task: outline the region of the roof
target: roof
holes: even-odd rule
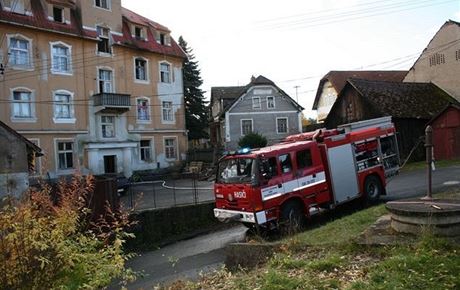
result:
[[[431,83],[409,83],[365,80],[359,79],[349,79],[347,85],[352,87],[377,111],[386,116],[391,116],[395,118],[404,118],[431,119],[450,103],[457,103],[457,101],[443,90]]]
[[[37,156],[39,156],[44,155],[40,152],[42,152],[42,149],[40,148],[22,135],[4,123],[5,122],[0,121],[0,126],[4,128],[10,133],[15,136],[26,144],[26,146],[35,151]]]
[[[321,96],[324,84],[329,81],[339,95],[342,90],[346,84],[348,79],[353,78],[372,80],[391,81],[398,82],[402,82],[406,75],[407,75],[407,71],[329,71],[320,81],[315,98],[312,109],[315,110],[317,109],[319,100]]]
[[[31,1],[31,6],[32,16],[15,13],[0,9],[0,22],[4,22],[49,31],[81,37],[97,41],[97,35],[96,31],[83,28],[80,12],[80,10],[75,3],[75,0],[46,0],[46,2],[38,1]],[[188,57],[175,41],[171,37],[171,45],[162,45],[157,43],[154,31],[170,32],[168,28],[160,24],[122,7],[122,18],[123,22],[122,35],[113,34],[112,36],[114,45],[120,45],[161,54],[184,58]],[[59,5],[70,8],[71,15],[70,24],[66,23],[61,23],[48,19],[46,3]],[[147,41],[133,38],[130,27],[130,23],[141,25],[147,28]]]
[[[256,78],[252,77],[250,82],[245,86],[239,86],[217,87],[211,87],[211,105],[214,100],[222,100],[220,99],[234,100],[229,105],[224,108],[220,114],[221,116],[238,101],[239,97],[246,93],[251,87],[259,85],[267,85],[274,86],[279,92],[290,100],[297,109],[301,110],[305,109],[290,97],[290,96],[277,86],[274,82],[267,78],[261,75]]]
[[[428,122],[428,124],[432,124],[435,121],[447,111],[448,109],[453,108],[460,112],[460,105],[450,104],[449,104],[441,111]]]

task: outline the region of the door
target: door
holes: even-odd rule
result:
[[[355,163],[351,144],[346,144],[328,149],[328,158],[330,174],[332,181],[333,191],[335,199],[335,203],[338,204],[357,197],[359,196],[358,178],[357,177]]]
[[[107,156],[104,156],[104,170],[106,174],[110,174],[117,173],[116,168],[117,168],[116,163],[116,155],[111,155]]]

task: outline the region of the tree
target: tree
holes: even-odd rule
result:
[[[207,101],[204,100],[203,92],[200,88],[203,82],[200,75],[200,71],[198,67],[198,62],[194,60],[196,58],[192,53],[193,49],[189,48],[187,42],[180,35],[179,40],[179,45],[187,55],[187,59],[184,60],[183,65],[183,80],[185,104],[185,109],[186,127],[189,133],[188,136],[189,140],[205,138],[209,137],[206,129],[208,126],[208,118]]]
[[[243,137],[239,140],[238,145],[243,148],[247,148],[247,147],[252,149],[265,147],[267,144],[267,139],[263,135],[256,133],[249,133]]]

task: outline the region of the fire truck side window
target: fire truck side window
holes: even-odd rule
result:
[[[269,171],[270,176],[272,176],[273,177],[278,175],[278,169],[276,157],[272,157],[268,159]]]
[[[312,166],[312,158],[310,149],[305,149],[307,150],[303,150],[296,153],[297,168],[300,169],[306,168]]]
[[[280,166],[281,164],[282,173],[288,173],[292,171],[292,163],[291,161],[290,154],[279,155]]]

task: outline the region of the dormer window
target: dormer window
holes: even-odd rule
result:
[[[64,9],[59,7],[53,6],[53,20],[57,22],[63,23],[64,21]]]
[[[135,26],[134,31],[134,35],[136,39],[140,39],[142,40],[146,39],[145,35],[145,31],[142,27],[138,26]]]
[[[158,44],[170,46],[171,44],[171,40],[169,34],[168,34],[161,32],[157,32],[156,36],[156,40]]]
[[[111,54],[111,50],[109,38],[110,32],[111,31],[107,28],[102,27],[98,26],[97,28],[97,32],[99,40],[98,45],[98,52],[101,53]]]
[[[2,5],[4,10],[13,12],[14,13],[21,14],[23,15],[27,13],[25,6],[25,0],[19,0],[15,1],[11,0],[9,1],[2,1]]]
[[[101,8],[105,9],[110,10],[110,0],[95,0],[95,6]]]

